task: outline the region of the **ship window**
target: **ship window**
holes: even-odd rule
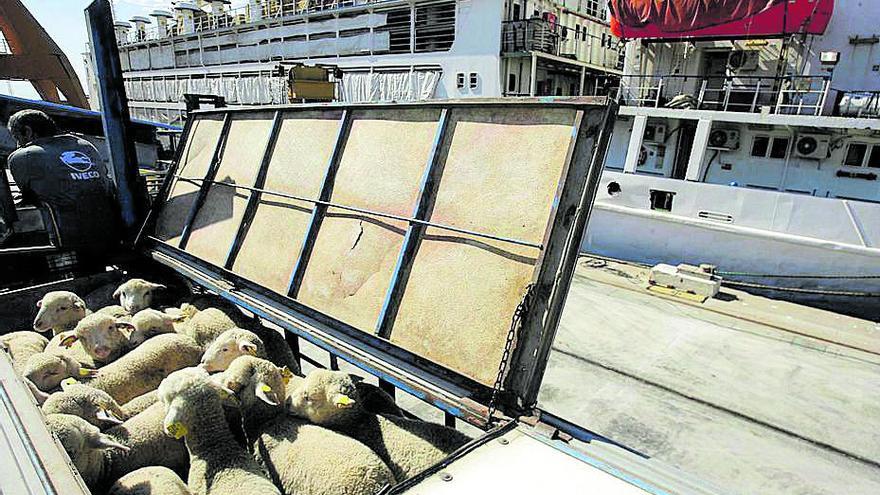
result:
[[[508,91],[511,92],[515,92],[517,88],[516,81],[516,74],[509,74],[508,77]]]
[[[844,165],[847,166],[861,167],[864,162],[864,159],[867,153],[868,145],[863,143],[851,143],[847,151],[844,161]]]
[[[753,144],[751,152],[751,156],[756,157],[766,157],[769,148],[770,140],[769,136],[754,136]]]
[[[770,152],[770,158],[782,159],[786,157],[789,145],[789,139],[785,138],[775,137],[772,142],[772,146]]]
[[[880,145],[873,145],[871,153],[866,167],[873,168],[880,168]]]

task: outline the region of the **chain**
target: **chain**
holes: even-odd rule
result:
[[[521,301],[514,312],[504,347],[496,379],[494,384],[490,401],[488,405],[488,420],[490,424],[493,423],[493,416],[497,409],[499,396],[510,356],[511,351],[523,319],[528,313],[531,308],[534,298],[534,284],[529,284]]]

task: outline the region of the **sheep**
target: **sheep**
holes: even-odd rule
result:
[[[231,399],[231,392],[210,380],[206,372],[198,368],[188,368],[171,373],[160,385],[158,391],[160,402],[168,409],[163,424],[167,434],[179,439],[183,437],[190,456],[188,486],[195,495],[221,495],[243,493],[280,494],[277,488],[266,477],[257,463],[242,446],[237,443],[226,421],[222,401]]]
[[[165,285],[151,282],[138,278],[128,280],[119,286],[111,297],[118,300],[120,305],[130,314],[134,314],[144,309],[151,307],[155,293],[160,290],[166,289]]]
[[[333,431],[284,414],[285,382],[291,375],[288,369],[278,367],[268,361],[250,356],[242,356],[234,360],[226,371],[213,377],[223,386],[234,392],[239,402],[246,433],[253,439],[254,456],[268,471],[273,481],[287,495],[365,495],[377,493],[385,485],[394,484],[395,480],[388,466],[373,452],[361,443]]]
[[[111,452],[106,456],[104,474],[102,481],[108,483],[136,470],[148,466],[162,466],[184,475],[187,469],[189,458],[185,445],[179,440],[166,436],[162,425],[166,414],[165,406],[157,402],[130,418],[120,425],[111,428],[105,432],[116,441],[130,449],[124,452]]]
[[[129,337],[129,346],[135,347],[141,344],[146,340],[157,335],[176,332],[174,323],[180,323],[185,319],[185,315],[174,315],[154,309],[149,308],[140,311],[133,315],[131,319],[133,330]]]
[[[151,466],[136,470],[122,477],[111,486],[108,495],[192,495],[186,485],[177,474],[167,468],[159,466]]]
[[[131,417],[141,412],[158,401],[156,393],[154,389],[153,391],[143,394],[127,402],[122,405],[122,410],[126,417]]]
[[[40,390],[44,392],[50,392],[59,386],[62,380],[71,377],[93,377],[97,375],[97,370],[81,367],[79,362],[68,356],[43,352],[34,355],[29,358],[22,372],[25,378]]]
[[[436,424],[403,418],[369,413],[361,406],[354,377],[346,373],[319,369],[310,373],[290,397],[289,406],[292,413],[316,424],[329,427],[355,438],[374,450],[388,464],[398,481],[404,481],[443,459],[470,440],[467,436],[456,430]]]
[[[125,452],[129,449],[85,420],[77,416],[65,414],[51,414],[46,417],[46,424],[48,428],[58,439],[87,485],[92,486],[100,480],[104,474],[105,464],[105,453],[111,449]]]
[[[122,424],[126,416],[117,402],[105,392],[89,386],[65,380],[61,383],[62,391],[50,395],[42,406],[43,414],[70,414],[83,418],[91,424],[103,430],[112,426]]]
[[[207,308],[196,313],[185,322],[177,326],[178,332],[193,338],[199,346],[204,347],[225,331],[237,327],[236,323],[224,312],[216,308]]]
[[[49,341],[45,337],[34,331],[17,331],[0,336],[0,348],[7,352],[12,360],[14,369],[21,374],[28,359],[32,356],[44,351]]]
[[[37,302],[38,312],[33,323],[33,328],[38,332],[44,333],[50,330],[56,335],[73,329],[78,322],[85,317],[88,312],[85,302],[73,292],[65,291],[52,291],[47,293]]]
[[[224,371],[235,358],[244,355],[250,355],[266,359],[279,366],[286,367],[296,374],[300,374],[300,368],[289,346],[280,334],[273,330],[261,327],[255,331],[238,328],[229,329],[219,335],[211,342],[207,346],[200,366],[210,372]]]
[[[85,352],[97,363],[110,363],[126,352],[129,348],[129,335],[135,328],[132,324],[105,313],[93,313],[83,318],[76,326],[72,332],[66,333],[58,343],[66,348],[70,348],[75,342],[80,341]]]
[[[108,393],[119,403],[125,403],[136,397],[156,389],[161,381],[171,372],[186,367],[198,364],[202,349],[186,336],[175,334],[167,334],[154,337],[112,363],[102,367],[97,375],[89,384]]]

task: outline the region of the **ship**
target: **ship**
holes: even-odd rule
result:
[[[616,0],[545,1],[253,0],[243,3],[216,1],[176,2],[171,9],[115,22],[131,115],[147,120],[181,125],[187,114],[183,94],[218,94],[230,105],[269,105],[289,102],[285,69],[295,64],[333,66],[337,101],[350,103],[472,98],[613,96],[621,105],[591,223],[582,243],[583,252],[644,264],[701,265],[739,288],[862,316],[875,317],[880,299],[880,110],[880,63],[873,47],[880,41],[870,23],[880,6],[852,0],[725,0],[720,2]]]

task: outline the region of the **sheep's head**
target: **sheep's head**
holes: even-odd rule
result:
[[[136,346],[141,344],[146,340],[154,336],[166,333],[171,333],[175,332],[174,323],[182,321],[184,317],[180,315],[173,315],[153,309],[145,309],[138,312],[132,317],[131,322],[134,329],[129,337],[129,341],[131,345]]]
[[[53,291],[45,294],[41,300],[37,302],[38,312],[34,320],[33,325],[34,331],[43,332],[71,325],[79,321],[85,317],[87,311],[85,303],[81,298],[72,292],[66,291]]]
[[[128,452],[130,448],[118,442],[107,434],[101,433],[100,429],[79,417],[67,414],[51,414],[46,417],[47,427],[59,440],[72,461],[82,471],[88,464],[88,457],[101,454],[103,450],[114,449]]]
[[[163,430],[167,435],[177,439],[185,437],[191,430],[196,418],[204,413],[213,403],[217,408],[222,402],[237,403],[233,392],[210,379],[206,370],[196,367],[182,369],[172,373],[162,381],[157,391],[158,400],[165,406],[166,414],[163,423]]]
[[[150,282],[143,279],[129,279],[119,286],[113,294],[113,298],[118,300],[120,305],[131,314],[136,313],[151,306],[155,293],[160,290],[167,288],[164,285]]]
[[[41,391],[48,392],[59,386],[62,380],[72,377],[87,377],[96,376],[97,371],[81,367],[79,363],[70,356],[45,353],[39,353],[30,357],[25,366],[23,374],[28,379]]]
[[[235,358],[223,373],[213,377],[225,388],[234,392],[242,408],[246,408],[257,403],[257,399],[271,407],[280,407],[286,400],[286,386],[293,374],[287,367],[279,367],[267,360],[251,356],[245,355]]]
[[[254,333],[244,329],[234,328],[224,332],[208,345],[202,357],[200,367],[209,372],[225,371],[236,358],[246,355],[264,357],[265,353],[263,341]]]
[[[62,392],[51,395],[43,405],[43,412],[47,414],[71,414],[84,419],[96,427],[105,428],[122,424],[122,412],[118,403],[107,393],[87,385],[77,383],[72,378],[61,381]]]
[[[129,342],[129,332],[134,331],[134,326],[130,323],[122,321],[108,314],[100,313],[94,313],[82,319],[77,325],[73,331],[61,339],[60,345],[70,348],[75,341],[80,341],[86,353],[97,361],[106,362],[112,361],[124,352]]]
[[[320,425],[330,425],[345,421],[348,414],[358,410],[358,403],[359,399],[356,384],[361,378],[342,372],[319,369],[311,372],[290,396],[289,408],[292,413]]]

